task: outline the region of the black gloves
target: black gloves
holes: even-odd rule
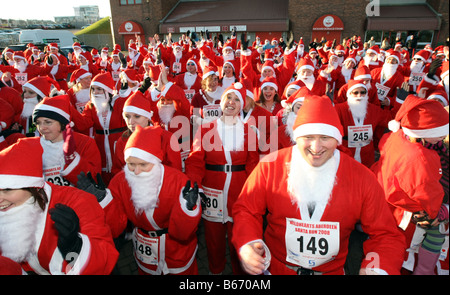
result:
[[[156,65],[158,65],[162,63],[161,53],[161,49],[159,48],[157,49],[156,60]]]
[[[244,51],[248,49],[248,46],[249,42],[246,37],[246,34],[244,33],[242,34],[241,35],[241,50]]]
[[[199,193],[198,192],[198,187],[197,183],[194,184],[194,188],[191,188],[191,184],[190,180],[188,180],[184,189],[183,190],[183,198],[187,201],[186,206],[186,208],[190,211],[192,211],[196,205]]]
[[[77,188],[89,193],[95,196],[96,197],[98,202],[100,202],[105,198],[106,194],[106,187],[99,173],[96,176],[97,180],[97,184],[95,181],[92,176],[90,172],[88,172],[87,177],[84,172],[82,172],[76,177],[78,178],[77,187]]]
[[[430,65],[428,74],[427,75],[428,78],[433,79],[434,79],[434,76],[437,70],[442,64],[442,60],[438,58],[437,58],[433,60]]]
[[[144,94],[147,90],[152,84],[151,79],[150,77],[146,77],[143,82],[141,86],[137,89],[140,91]]]
[[[77,215],[73,209],[65,205],[58,203],[55,207],[49,210],[49,214],[54,222],[54,226],[58,233],[58,238],[57,245],[64,259],[69,262],[73,261],[73,257],[67,257],[68,254],[73,252],[79,254],[81,250],[82,246],[82,240],[78,233],[80,230],[79,219]]]
[[[289,37],[286,48],[289,50],[293,47],[294,42],[294,38],[293,33],[291,30],[289,33]]]

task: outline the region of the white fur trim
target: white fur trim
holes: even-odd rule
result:
[[[70,115],[61,109],[59,108],[54,107],[49,105],[43,104],[39,104],[35,107],[35,111],[38,110],[49,111],[54,112],[62,116],[69,121],[70,121]]]
[[[304,65],[300,67],[298,71],[300,71],[304,69],[308,69],[312,71],[313,71],[315,70],[313,66],[308,65]]]
[[[299,126],[293,131],[294,139],[296,139],[301,136],[310,135],[314,135],[316,134],[328,136],[335,138],[339,143],[340,144],[342,144],[342,136],[339,130],[339,129],[334,126],[328,124],[320,123],[307,123],[309,124],[304,124]]]
[[[174,83],[172,82],[170,82],[166,84],[163,91],[161,93],[161,97],[165,97],[167,93]]]
[[[32,84],[30,83],[26,83],[22,86],[22,90],[25,86],[26,87],[32,90],[38,94],[42,98],[46,97],[46,95],[38,88]]]
[[[275,83],[271,82],[266,82],[262,84],[260,89],[262,90],[263,89],[267,86],[270,86],[276,89],[276,91],[278,91],[278,87]]]
[[[125,106],[123,109],[123,114],[126,112],[134,113],[145,117],[149,119],[151,119],[153,115],[153,112],[151,111],[149,112],[144,110],[144,109],[133,106]]]
[[[446,98],[441,95],[435,94],[430,95],[427,99],[428,100],[434,99],[438,99],[440,101],[445,105],[443,106],[447,106],[448,104]]]
[[[153,164],[157,164],[161,163],[161,160],[157,157],[141,149],[133,147],[129,148],[127,148],[124,152],[124,157],[125,161],[128,157],[132,156],[140,159]]]
[[[354,80],[371,79],[372,78],[370,74],[365,74],[367,75],[361,75],[354,77]]]
[[[75,153],[75,157],[74,159],[61,173],[62,176],[66,176],[72,172],[75,167],[77,167],[80,162],[81,158],[81,157],[76,151]]]
[[[348,89],[346,94],[348,95],[346,96],[349,96],[351,92],[355,89],[359,87],[361,87],[367,90],[367,86],[366,85],[362,83],[357,83],[359,84],[356,84],[349,88]]]
[[[410,129],[403,127],[402,128],[405,134],[412,137],[419,138],[431,138],[445,136],[449,134],[449,124],[447,124],[442,126],[434,128],[418,130]]]
[[[110,88],[105,85],[104,84],[97,81],[95,81],[91,83],[91,86],[94,85],[102,88],[108,92],[109,93],[113,94],[113,89]]]
[[[187,202],[185,198],[184,199],[183,194],[184,186],[181,190],[179,197],[179,200],[182,211],[188,216],[190,217],[194,217],[198,215],[200,212],[200,195],[198,198],[196,204],[196,208],[191,211],[188,210],[186,206]]]
[[[18,189],[30,187],[37,187],[41,188],[44,186],[45,182],[43,177],[37,177],[22,175],[0,174],[0,188],[3,189]]]
[[[239,91],[238,91],[234,89],[230,89],[222,94],[222,97],[220,105],[221,105],[222,111],[224,108],[225,100],[228,93],[234,93],[239,98],[241,105],[241,111],[244,106],[244,99]]]

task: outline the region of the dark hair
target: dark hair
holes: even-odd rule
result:
[[[29,191],[32,195],[32,196],[38,204],[40,208],[44,211],[45,209],[45,207],[48,202],[48,198],[43,188],[38,188],[30,187],[28,188],[23,188],[23,190]]]
[[[266,101],[265,100],[262,89],[259,97],[259,101],[261,104],[265,104]],[[275,103],[281,103],[281,100],[279,94],[278,96],[278,92],[276,92],[273,100],[274,100]]]

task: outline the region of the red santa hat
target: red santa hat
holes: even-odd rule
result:
[[[283,100],[284,102],[287,98],[287,93],[292,89],[294,89],[296,91],[300,89],[301,87],[305,86],[304,82],[300,80],[296,80],[288,84],[285,88],[283,92],[283,94],[281,98],[283,105]]]
[[[370,69],[365,65],[360,64],[360,65],[356,70],[354,75],[354,79],[357,80],[368,79],[372,79]]]
[[[60,90],[60,87],[58,83],[54,80],[47,76],[40,76],[38,77],[33,78],[23,85],[22,84],[22,88],[28,88],[32,90],[38,94],[41,98],[43,98],[50,95],[53,86]]]
[[[378,54],[380,53],[380,49],[378,45],[373,45],[373,46],[366,50],[366,54],[370,53],[374,53]]]
[[[271,59],[265,59],[265,61],[261,69],[261,73],[268,69],[272,70],[272,71],[275,76],[275,72],[274,61]]]
[[[303,38],[302,36],[299,41],[298,45],[303,45],[304,47],[304,43]]]
[[[442,64],[441,68],[441,72],[440,76],[442,80],[448,75],[449,75],[449,61],[444,61]]]
[[[401,56],[400,52],[394,50],[390,50],[386,53],[388,53],[386,57],[386,61],[389,57],[392,57],[396,59],[399,65],[401,60]]]
[[[312,71],[314,71],[315,70],[314,65],[311,59],[309,58],[302,58],[299,63],[297,72],[298,72],[304,69],[308,69]]]
[[[150,65],[149,68],[149,76],[153,81],[157,81],[159,78],[161,71],[161,67],[158,65]]]
[[[120,73],[120,77],[125,79],[133,83],[139,83],[138,73],[136,70],[132,69],[126,69]]]
[[[439,100],[444,106],[448,106],[449,104],[449,99],[447,94],[445,90],[444,89],[440,89],[438,88],[431,92],[431,94],[426,98],[429,100]]]
[[[278,93],[278,83],[276,78],[272,76],[268,77],[267,77],[262,81],[260,89],[262,90],[267,86],[275,88]]]
[[[135,43],[131,43],[133,44],[129,44],[128,46],[128,50],[129,52],[131,48],[131,50],[136,50],[137,52],[137,48]]]
[[[73,49],[78,48],[82,49],[81,48],[81,44],[78,42],[74,42],[76,43],[73,43],[72,47]]]
[[[71,83],[74,83],[76,80],[76,83],[80,82],[80,80],[93,75],[89,72],[81,68],[76,70],[72,73],[70,80]]]
[[[22,59],[26,61],[26,59],[23,51],[15,51],[13,56],[14,60],[16,58]]]
[[[20,264],[9,258],[4,256],[0,256],[0,275],[20,275],[25,274]]]
[[[82,57],[86,59],[88,62],[90,59],[91,55],[88,53],[90,52],[85,51],[81,52],[78,56],[78,58]],[[96,53],[92,52],[93,55],[96,55]]]
[[[245,87],[244,87],[242,83],[238,82],[237,82],[235,83],[234,83],[225,90],[221,97],[221,101],[220,103],[221,109],[224,109],[224,107],[228,93],[234,93],[239,99],[241,103],[241,110],[244,109],[246,101],[247,92]]]
[[[417,58],[420,59],[425,62],[429,59],[430,55],[430,52],[426,50],[421,50],[417,52],[413,57],[413,58]]]
[[[41,145],[31,138],[21,138],[14,144],[0,151],[0,189],[18,189],[31,187],[42,188],[45,183],[43,176],[43,164],[42,159],[43,149]]]
[[[343,47],[340,43],[339,45],[337,45],[334,51],[336,54],[342,53],[343,55],[345,52],[345,50],[344,45]]]
[[[108,53],[109,52],[109,48],[107,47],[103,47],[101,51],[105,53]]]
[[[14,109],[11,104],[2,98],[0,98],[0,131],[9,128],[9,127],[13,121],[14,113]],[[0,141],[1,143],[4,138],[5,137],[0,136]]]
[[[311,56],[311,54],[318,54],[317,50],[313,48],[311,48],[308,53],[309,56]]]
[[[212,75],[214,75],[219,76],[219,72],[217,71],[217,67],[213,66],[206,66],[204,69],[202,79],[204,80],[208,77]]]
[[[120,50],[113,50],[112,55],[112,57],[116,56],[119,57]]]
[[[344,63],[347,61],[351,61],[356,65],[357,65],[356,56],[357,52],[356,54],[356,51],[352,52],[344,61]]]
[[[195,65],[196,71],[198,71],[198,67],[197,62],[193,59],[189,59],[186,63],[186,65],[190,63],[193,63]],[[230,63],[232,66],[234,70],[234,66],[233,64],[229,62],[225,62],[224,64],[226,63]]]
[[[91,86],[95,86],[94,85],[102,88],[107,92],[111,94],[113,94],[114,84],[115,84],[110,73],[109,72],[105,72],[105,73],[98,74],[92,79]]]
[[[151,105],[149,99],[146,98],[141,91],[136,91],[127,99],[124,105],[123,110],[123,114],[127,113],[125,112],[134,113],[143,116],[151,120],[153,113],[151,110]]]
[[[293,133],[295,139],[301,136],[310,135],[323,135],[333,137],[342,145],[343,128],[337,113],[330,100],[327,96],[310,96],[305,99],[302,107],[298,113],[293,128]]]
[[[294,105],[298,102],[304,102],[305,99],[310,96],[313,95],[311,91],[306,87],[301,87],[290,96],[287,100],[283,100],[281,103],[284,108],[285,108],[289,105],[293,108]]]
[[[59,49],[58,46],[58,44],[56,43],[49,43],[48,46],[49,51],[52,49]]]
[[[401,106],[396,115],[394,120],[389,122],[388,126],[391,131],[396,132],[401,128],[406,135],[416,138],[432,138],[445,136],[449,134],[449,118],[448,113],[438,101],[423,99],[413,95],[409,95]]]
[[[36,122],[37,118],[44,117],[52,119],[60,122],[63,126],[70,123],[71,117],[71,108],[70,99],[68,95],[61,95],[57,96],[51,97],[46,97],[40,102],[36,106],[33,113],[33,122]]]
[[[121,50],[121,46],[119,44],[115,44],[114,46],[114,50],[122,51]]]
[[[367,92],[367,86],[360,80],[353,79],[355,80],[350,80],[348,83],[348,88],[346,93],[347,97],[351,94],[351,92],[357,88],[361,87],[365,89]]]
[[[161,144],[161,140],[154,140],[162,137],[163,129],[152,126],[147,127],[143,128],[139,125],[137,125],[135,130],[129,138],[126,144],[124,151],[124,156],[125,160],[130,156],[138,158],[149,163],[156,164],[161,164],[163,157],[163,152]]]
[[[158,96],[158,98],[164,97],[165,98],[175,101],[179,101],[186,98],[184,90],[179,86],[173,83],[174,82],[170,82],[166,84],[165,84],[161,92]]]

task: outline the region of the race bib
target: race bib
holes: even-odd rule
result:
[[[223,191],[203,186],[203,190],[205,195],[206,195],[206,206],[204,211],[203,209],[202,215],[203,215],[208,218],[217,219],[217,221],[222,221],[224,216],[223,211]]]
[[[378,98],[380,101],[384,101],[390,90],[390,87],[385,86],[379,83],[376,83],[377,92],[378,96]]]
[[[305,221],[292,218],[286,218],[286,228],[285,239],[287,256],[286,257],[286,261],[302,267],[310,269],[319,266],[332,260],[336,257],[339,251],[340,242],[339,227],[339,222],[320,222]]]
[[[133,243],[135,255],[138,260],[145,264],[154,265],[158,265],[158,256],[159,242],[159,238],[153,238],[144,236],[139,233],[137,227],[134,230],[132,241],[133,239]]]
[[[180,150],[181,162],[182,168],[182,172],[185,172],[185,162],[188,157],[190,153],[190,150],[185,150],[187,151],[182,150],[181,152]]]
[[[222,113],[220,106],[220,104],[210,104],[212,105],[207,105],[203,106],[203,116],[206,120],[206,118],[216,117],[220,117]]]
[[[421,82],[423,79],[425,75],[425,73],[411,73],[409,81],[410,86],[411,85],[418,86]]]
[[[185,94],[185,95],[189,102],[191,103],[192,99],[195,94],[195,90],[193,89],[186,89],[184,90]]]
[[[60,166],[57,166],[53,167],[47,168],[43,170],[44,174],[44,177],[45,181],[61,186],[69,186],[71,185],[69,181],[62,177],[60,173],[61,172],[61,168]]]
[[[113,71],[111,72],[112,76],[112,77],[114,81],[118,81],[120,78],[120,71]]]
[[[26,73],[16,73],[15,76],[15,78],[20,85],[24,85],[28,80],[28,74]]]
[[[81,113],[82,113],[85,107],[86,103],[84,102],[76,102],[75,105],[77,110]]]
[[[348,147],[350,147],[354,148],[367,146],[371,142],[373,138],[373,134],[372,125],[365,125],[361,126],[348,126]]]
[[[182,67],[181,63],[177,62],[175,62],[174,61],[173,66],[172,68],[174,73],[180,73],[182,69]]]

